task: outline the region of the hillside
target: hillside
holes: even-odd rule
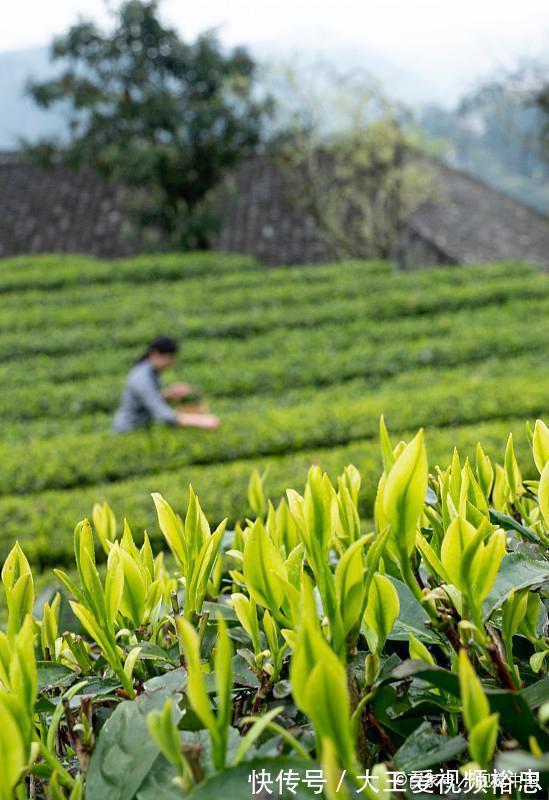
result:
[[[454,443],[470,455],[479,439],[501,463],[507,432],[513,429],[518,457],[529,464],[524,421],[546,412],[549,393],[547,318],[549,310],[549,278],[524,265],[499,264],[395,274],[383,263],[357,263],[267,270],[246,257],[209,254],[146,256],[110,263],[77,256],[22,257],[0,262],[0,413],[2,417],[0,524],[0,554],[3,558],[17,537],[36,566],[52,564],[70,558],[73,525],[99,501],[107,499],[119,517],[126,513],[136,533],[146,526],[154,539],[159,535],[150,491],[159,491],[179,509],[191,481],[212,524],[228,513],[231,523],[247,514],[246,487],[253,468],[268,469],[267,487],[274,498],[288,486],[302,486],[309,464],[318,463],[333,475],[353,461],[365,476],[361,494],[361,513],[370,517],[379,465],[377,434],[379,415],[384,412],[394,438],[427,425],[430,463],[449,459]],[[110,421],[128,369],[148,341],[160,331],[177,336],[183,348],[174,376],[201,387],[212,410],[223,418],[218,433],[160,429],[116,437],[110,434]]]

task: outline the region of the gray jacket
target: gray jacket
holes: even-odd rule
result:
[[[175,425],[177,421],[177,413],[163,398],[161,394],[159,378],[147,359],[136,364],[129,373],[120,404],[114,418],[113,431],[119,433],[146,426],[155,421],[171,425]]]

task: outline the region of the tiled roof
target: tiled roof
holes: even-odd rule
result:
[[[59,165],[47,171],[23,161],[16,155],[6,154],[0,156],[0,256],[46,252],[77,252],[106,257],[127,255],[135,250],[135,244],[123,234],[124,218],[116,198],[116,192],[91,170],[70,171]]]
[[[330,253],[317,231],[314,220],[293,200],[289,177],[286,171],[273,161],[267,158],[256,157],[247,159],[240,164],[235,174],[229,178],[220,194],[218,209],[224,224],[216,244],[219,249],[250,254],[267,264],[321,263],[330,259]]]
[[[463,173],[437,162],[430,167],[435,189],[435,202],[426,205],[414,213],[408,222],[412,230],[433,244],[457,263],[471,263],[492,260],[521,260],[549,269],[549,217],[542,215],[510,197]]]
[[[79,252],[108,257],[126,255],[139,249],[138,242],[126,235],[125,216],[115,190],[89,169],[74,173],[59,165],[46,171],[13,155],[0,156],[0,256],[37,252]],[[434,201],[414,213],[408,222],[400,244],[400,255],[404,261],[413,244],[420,261],[466,263],[494,260],[525,260],[549,270],[549,219],[505,195],[462,173],[436,162],[428,162],[436,188]],[[265,156],[244,160],[220,193],[219,210],[224,224],[215,245],[220,249],[251,254],[268,264],[317,263],[329,259],[330,254],[312,220],[292,199],[287,170]]]

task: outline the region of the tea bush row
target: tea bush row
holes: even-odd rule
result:
[[[55,490],[20,496],[0,497],[0,557],[5,554],[15,539],[19,539],[38,565],[44,566],[65,563],[72,553],[71,533],[75,510],[81,516],[88,514],[94,502],[107,500],[119,516],[124,514],[136,529],[146,529],[154,539],[157,535],[149,499],[150,486],[154,486],[171,500],[179,497],[189,483],[201,487],[201,500],[209,518],[216,524],[227,515],[230,526],[250,513],[245,490],[251,470],[268,471],[268,488],[274,498],[284,492],[287,482],[299,484],[311,464],[318,464],[334,477],[349,461],[354,463],[365,473],[358,503],[361,517],[372,518],[376,486],[368,477],[377,474],[379,460],[377,443],[370,438],[338,447],[324,448],[307,448],[282,456],[259,456],[231,462],[184,466],[177,471],[162,468],[157,472],[151,470],[145,476],[69,490]],[[443,463],[450,457],[453,444],[459,445],[465,454],[474,457],[476,443],[481,438],[490,456],[501,458],[501,438],[510,430],[514,433],[516,450],[525,463],[525,477],[533,475],[522,417],[516,420],[499,420],[431,430],[429,438],[433,463]]]
[[[308,329],[331,323],[344,323],[361,320],[370,323],[438,313],[444,310],[448,313],[464,308],[479,308],[521,299],[524,303],[549,297],[549,280],[540,275],[530,278],[519,275],[499,281],[459,286],[445,285],[413,291],[406,287],[393,292],[390,280],[376,292],[340,299],[333,297],[323,303],[306,301],[306,291],[303,303],[263,307],[255,302],[253,294],[244,296],[242,309],[233,310],[222,301],[222,308],[210,313],[207,299],[200,307],[187,308],[183,300],[170,306],[162,301],[155,312],[147,302],[135,306],[127,321],[110,316],[108,320],[80,325],[76,322],[67,329],[52,327],[44,337],[43,329],[24,331],[17,336],[17,348],[14,347],[13,334],[0,334],[0,361],[18,359],[35,354],[63,355],[68,353],[107,350],[116,347],[139,348],[161,330],[170,330],[184,342],[192,338],[215,339],[220,337],[245,338],[277,328],[295,328]]]
[[[161,492],[153,493],[155,515],[169,558],[117,516],[107,504],[95,504],[91,517],[78,522],[71,537],[71,572],[54,570],[60,591],[37,600],[32,566],[19,542],[12,547],[2,569],[6,626],[0,633],[0,800],[160,800],[250,797],[258,784],[276,787],[278,774],[304,797],[347,800],[359,794],[368,800],[413,796],[419,781],[438,781],[439,791],[429,784],[429,796],[476,795],[487,780],[507,781],[510,796],[547,796],[546,753],[549,749],[547,675],[549,647],[543,598],[549,575],[549,430],[540,419],[529,432],[531,480],[511,436],[500,441],[503,463],[494,463],[479,444],[472,460],[445,441],[446,459],[439,468],[423,429],[397,444],[380,420],[381,471],[363,473],[348,463],[333,481],[318,465],[309,469],[302,494],[290,487],[284,499],[268,505],[264,478],[253,472],[247,489],[250,518],[233,532],[211,525],[191,487],[186,514],[179,516]],[[363,484],[375,487],[375,513],[373,523],[360,522],[359,499]]]
[[[294,391],[290,402],[244,400],[231,409],[223,410],[223,426],[214,436],[191,430],[179,431],[159,429],[105,439],[105,432],[89,434],[76,433],[23,443],[0,445],[2,476],[0,494],[30,493],[116,481],[161,470],[173,469],[174,473],[191,464],[206,464],[296,452],[303,449],[335,446],[375,436],[377,418],[384,412],[391,420],[393,429],[398,432],[426,424],[441,427],[512,417],[535,417],[543,413],[549,394],[549,374],[543,375],[524,393],[523,388],[527,376],[510,369],[505,381],[505,396],[500,396],[502,376],[468,379],[464,368],[439,373],[437,383],[429,383],[427,375],[418,370],[416,382],[403,391],[400,385],[385,384],[374,392],[366,381],[355,381],[354,385],[325,387],[314,391]]]
[[[349,400],[357,400],[370,393],[375,397],[382,389],[391,395],[399,392],[402,399],[409,391],[416,392],[419,385],[431,385],[446,381],[476,388],[481,381],[498,377],[503,380],[511,373],[515,376],[524,376],[525,381],[539,367],[540,359],[537,351],[519,355],[513,355],[506,359],[495,356],[470,364],[466,362],[460,365],[442,368],[433,366],[415,368],[384,378],[356,378],[337,384],[288,387],[283,392],[272,395],[248,395],[244,397],[217,397],[212,407],[223,418],[239,410],[248,415],[259,415],[266,408],[283,408],[316,401],[320,393],[328,391],[333,402],[342,406]],[[63,437],[67,434],[106,434],[112,423],[112,410],[65,417],[37,417],[30,419],[13,421],[3,431],[2,444],[18,445],[56,437]],[[158,428],[153,428],[149,433],[158,432]]]
[[[347,295],[354,281],[363,287],[376,287],[385,277],[395,282],[395,287],[424,289],[439,284],[459,286],[522,276],[535,276],[536,270],[530,265],[512,262],[500,262],[455,268],[433,267],[427,271],[397,272],[386,261],[348,262],[310,266],[285,266],[269,269],[246,257],[213,253],[200,254],[162,255],[124,259],[117,262],[110,262],[76,256],[39,256],[5,259],[0,262],[0,286],[12,280],[30,284],[19,286],[16,292],[0,288],[5,309],[9,311],[33,307],[39,298],[46,314],[50,308],[62,309],[64,296],[73,306],[108,302],[113,293],[127,294],[122,306],[128,305],[127,291],[130,287],[138,300],[146,297],[148,287],[157,286],[165,293],[169,287],[181,297],[186,293],[193,302],[211,295],[216,288],[223,292],[256,291],[266,302],[273,292],[286,291],[290,280],[299,293],[307,285],[320,289],[328,284]],[[36,285],[24,278],[35,274],[38,279]],[[67,285],[57,284],[61,275],[67,277]],[[55,286],[47,285],[54,280]]]
[[[329,300],[341,300],[391,290],[414,292],[428,290],[435,291],[439,285],[459,288],[521,277],[526,282],[539,280],[532,268],[520,265],[494,264],[451,270],[434,269],[427,272],[397,273],[385,262],[346,262],[335,265],[299,267],[213,273],[206,272],[202,276],[172,281],[155,280],[145,285],[135,285],[119,280],[115,271],[109,284],[95,287],[69,287],[54,291],[44,290],[29,290],[4,295],[0,331],[22,331],[35,329],[53,323],[60,328],[86,323],[109,322],[114,314],[121,323],[135,320],[135,308],[141,305],[153,311],[205,310],[209,312],[247,309],[253,296],[253,303],[263,308],[317,303]]]
[[[4,294],[4,313],[0,329],[29,330],[54,322],[59,327],[72,326],[75,320],[86,322],[108,321],[115,312],[123,322],[133,319],[132,312],[138,304],[154,308],[177,308],[222,310],[224,298],[231,308],[242,309],[248,304],[250,295],[263,306],[276,306],[282,303],[301,303],[311,297],[320,301],[326,298],[330,291],[342,300],[352,295],[353,286],[365,290],[377,288],[395,275],[390,265],[385,262],[344,263],[337,264],[337,270],[331,265],[312,267],[282,267],[272,270],[265,268],[243,271],[207,272],[186,279],[182,273],[180,280],[153,280],[135,285],[123,280],[113,270],[110,283],[91,286],[62,287],[54,291],[43,289],[31,289]],[[498,277],[516,277],[516,273],[495,264],[487,268],[487,272]],[[423,287],[425,282],[411,276],[411,287]],[[451,281],[457,285],[469,283],[471,278]],[[526,278],[531,274],[527,268],[520,268]],[[479,275],[477,280],[488,279]],[[76,262],[73,269],[79,270]]]
[[[528,338],[524,334],[524,321],[507,317],[486,329],[481,317],[473,324],[458,326],[448,335],[437,338],[425,336],[418,339],[390,341],[382,347],[375,343],[367,345],[358,334],[354,342],[345,347],[345,336],[341,348],[326,342],[324,347],[310,349],[305,345],[275,350],[270,356],[248,360],[226,359],[219,362],[190,363],[185,371],[186,378],[213,398],[282,392],[293,386],[316,386],[327,385],[357,377],[380,379],[426,365],[443,367],[476,362],[496,356],[504,358],[542,348],[547,339],[545,319],[534,314],[528,324]],[[0,415],[7,420],[21,420],[42,417],[61,417],[111,411],[116,407],[124,378],[123,374],[109,384],[94,378],[67,383],[38,382],[33,385],[10,388],[10,392],[0,396]]]
[[[69,255],[28,255],[2,260],[0,267],[0,293],[20,292],[26,289],[60,289],[73,286],[85,287],[113,282],[113,276],[128,283],[148,283],[155,280],[169,279],[177,281],[183,279],[211,274],[217,275],[233,271],[239,273],[250,270],[264,270],[255,259],[243,255],[197,252],[184,255],[180,254],[140,256],[112,261],[100,260],[92,257]]]
[[[274,354],[303,350],[342,349],[351,347],[359,341],[368,346],[413,340],[427,336],[435,338],[460,336],[460,332],[472,328],[476,330],[517,327],[549,315],[549,297],[524,303],[522,299],[514,299],[505,303],[473,308],[465,307],[450,314],[444,311],[427,315],[367,323],[363,318],[342,320],[307,329],[306,339],[300,329],[278,327],[244,339],[221,337],[216,339],[194,338],[183,339],[181,360],[185,371],[190,364],[202,364],[205,370],[230,360],[236,363],[252,362]],[[118,380],[135,358],[137,347],[133,345],[108,347],[99,334],[92,348],[63,355],[28,355],[24,358],[0,362],[0,382],[18,386],[48,382],[54,374],[56,383],[82,380],[92,375],[99,377],[115,375]]]

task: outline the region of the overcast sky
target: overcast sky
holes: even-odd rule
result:
[[[549,0],[164,0],[161,6],[164,19],[178,28],[182,35],[191,38],[205,28],[218,27],[222,40],[229,44],[241,43],[282,55],[285,51],[293,53],[302,48],[309,52],[334,54],[347,48],[355,54],[363,52],[413,74],[436,87],[438,93],[459,91],[478,78],[500,68],[510,68],[524,57],[549,54]],[[0,30],[0,51],[24,48],[47,43],[54,34],[61,32],[80,15],[102,21],[108,20],[103,0],[1,0],[3,6]]]

